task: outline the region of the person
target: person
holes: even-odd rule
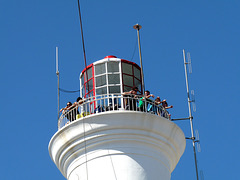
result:
[[[60,108],[60,113],[61,111],[64,115],[65,111],[73,104],[70,102],[68,102],[66,107],[61,109]]]
[[[137,87],[132,87],[132,89],[130,91],[126,92],[123,93],[125,108],[127,110],[132,110],[136,111],[137,109],[137,100],[136,98],[140,95],[137,95],[138,89]]]
[[[168,103],[167,103],[165,98],[162,102],[162,106],[166,109],[173,108],[172,104],[171,106],[168,106]]]
[[[153,101],[148,98],[153,97],[153,98],[156,97],[152,94],[150,94],[150,91],[146,90],[144,95],[145,96],[141,98],[139,102],[139,106],[138,106],[140,111],[146,111],[148,108],[149,103]],[[145,100],[147,102],[145,106]]]
[[[74,114],[72,110],[72,103],[70,102],[68,102],[66,107],[61,109],[60,112],[62,112],[62,114],[64,114],[70,122],[74,121],[76,118],[76,114],[74,119],[74,115],[72,114]]]
[[[78,106],[82,104],[84,101],[81,97],[79,97],[75,100],[77,101],[73,103],[72,107],[73,111],[73,116],[74,114],[76,119],[77,119],[77,115],[79,117],[78,115],[80,114],[78,110]]]
[[[162,102],[159,96],[157,96],[156,100],[155,98],[153,109],[154,113],[155,113],[159,116],[161,116],[162,109],[160,105],[161,105]]]
[[[171,118],[171,114],[169,114],[169,112],[165,109],[169,109],[174,107],[172,105],[168,106],[168,104],[165,98],[162,102],[162,105],[165,110],[166,111],[162,111],[162,116],[164,117],[168,117],[170,119]]]
[[[74,102],[73,107],[77,106],[83,103],[84,102],[82,98],[80,97],[79,96],[76,100],[76,102]]]
[[[155,98],[155,103],[156,105],[160,105],[162,103],[160,97],[158,95],[156,99]]]

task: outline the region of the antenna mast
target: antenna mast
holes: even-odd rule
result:
[[[139,30],[143,27],[141,25],[137,24],[132,27],[137,30],[138,39],[139,53],[140,61],[141,71],[142,85],[142,89],[144,95],[145,91],[144,79],[143,70],[142,59],[141,50],[140,37]]]
[[[58,84],[58,120],[60,115],[60,114],[59,110],[60,112],[60,88],[59,90],[60,82],[59,78],[60,80],[59,76],[58,61],[58,47],[56,47],[56,72]]]
[[[194,135],[193,123],[192,119],[193,120],[191,108],[191,102],[194,102],[190,100],[189,90],[188,77],[187,68],[187,64],[189,64],[189,62],[186,62],[185,50],[183,48],[183,53],[184,65],[185,69],[186,85],[187,90],[188,102],[189,112],[189,116],[191,131],[191,136],[192,134],[191,138],[187,138],[192,140],[194,154],[195,166],[196,170],[196,174],[197,180],[199,180],[198,173],[198,167],[197,163],[196,150],[195,143],[199,141],[194,140],[196,139]]]

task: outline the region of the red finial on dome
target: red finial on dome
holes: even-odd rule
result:
[[[107,56],[103,59],[110,58],[118,58],[116,56],[110,55],[108,56]]]

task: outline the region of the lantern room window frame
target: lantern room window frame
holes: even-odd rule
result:
[[[110,93],[110,88],[113,87],[119,87],[119,92],[116,93],[122,93],[121,88],[121,64],[120,66],[121,61],[119,59],[115,60],[107,61],[108,60],[98,62],[95,64],[94,65],[94,69],[96,73],[96,68],[101,65],[104,64],[105,70],[104,72],[96,75],[95,73],[95,83],[96,81],[95,91],[96,95],[98,95],[97,90],[99,90],[106,87],[106,93],[104,94],[115,94],[111,92]],[[118,71],[111,71],[109,67],[108,68],[109,63],[117,63]],[[110,83],[110,76],[112,75],[118,75],[119,77],[119,78],[118,82],[114,83]],[[97,79],[101,77],[103,77],[105,80],[105,84],[104,84],[101,86],[97,86]]]
[[[101,60],[95,62],[84,68],[80,75],[80,96],[84,98],[94,97],[95,100],[104,96],[106,97],[111,96],[115,94],[122,94],[123,92],[130,91],[133,86],[139,87],[139,92],[142,94],[141,68],[135,63],[130,61],[114,57],[115,58],[105,58]],[[90,110],[93,114],[97,105],[95,101],[94,103],[90,103]],[[87,83],[91,82],[90,88],[92,89],[87,90]],[[111,104],[109,97],[105,104]],[[88,76],[88,82],[85,74],[91,72]],[[130,78],[129,85],[127,78]],[[101,76],[103,81],[101,83]],[[96,92],[101,91],[98,93]],[[119,102],[123,100],[118,101]]]
[[[93,64],[90,64],[88,67],[83,70],[80,76],[80,96],[85,98],[93,96],[95,96],[95,88],[94,71]],[[91,82],[89,81],[92,81],[92,87],[93,88],[89,89],[87,87],[87,83]],[[91,74],[88,74],[88,82],[87,79],[86,74],[90,69],[92,70]],[[89,88],[90,88],[89,84],[88,83]],[[84,82],[81,81],[84,80]],[[92,76],[89,76],[90,75]]]
[[[123,92],[126,91],[130,91],[132,87],[136,86],[137,87],[138,87],[141,94],[142,94],[142,86],[141,73],[141,69],[136,63],[126,60],[122,59],[121,62],[121,68],[124,69],[123,66],[124,62],[125,63],[129,65],[131,65],[132,69],[132,74],[129,74],[125,72],[124,73],[122,69],[122,90]],[[126,84],[125,85],[124,78],[124,74],[127,78],[128,76],[132,78],[133,79],[132,83],[133,82],[132,86],[130,86]],[[134,67],[139,70],[140,74],[140,78],[139,80],[138,76],[135,75],[135,71]],[[134,79],[137,79],[140,83],[140,88],[139,85],[134,81],[137,81]],[[126,86],[126,90],[125,89]]]

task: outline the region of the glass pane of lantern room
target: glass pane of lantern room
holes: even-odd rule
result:
[[[92,78],[92,67],[87,70],[88,80],[91,78]]]
[[[97,95],[107,94],[107,87],[102,87],[104,88],[100,88],[96,89],[96,95]]]
[[[108,77],[108,84],[120,84],[120,75],[118,74],[109,74]]]
[[[132,71],[132,65],[131,64],[123,63],[122,64],[122,72],[128,74],[132,75],[133,74]]]
[[[96,79],[96,83],[95,81],[96,84],[96,87],[102,86],[106,85],[106,75],[101,75],[103,76],[99,76],[94,79]]]
[[[134,76],[140,80],[141,78],[141,76],[140,69],[139,69],[134,66]]]
[[[88,84],[87,82],[85,83],[86,89],[86,94],[93,89],[93,79],[92,79],[88,81]],[[89,93],[87,97],[90,97],[90,95]],[[89,88],[89,89],[88,90],[88,88]]]
[[[88,97],[92,97],[91,100],[93,100],[93,91],[90,91],[88,95]]]
[[[124,90],[122,91],[127,92],[131,90],[131,87],[125,86],[124,85]]]
[[[109,86],[109,94],[116,93],[120,93],[120,86]]]
[[[85,86],[82,86],[82,97],[86,96],[85,95]]]
[[[124,75],[123,76],[123,84],[128,86],[133,87],[133,77],[132,76]]]
[[[89,90],[90,92],[93,88],[93,80],[92,78],[89,82],[88,80]]]
[[[117,62],[111,61],[113,62],[108,62],[107,64],[108,72],[119,72],[119,62]]]
[[[95,75],[103,74],[106,73],[105,63],[103,63],[95,65]]]
[[[135,78],[134,77],[134,81],[135,85],[134,86],[138,87],[139,91],[141,92],[142,87],[141,86],[141,82]]]

